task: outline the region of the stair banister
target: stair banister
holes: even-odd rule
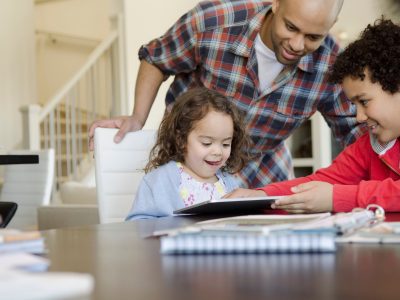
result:
[[[59,89],[43,108],[39,115],[39,122],[43,121],[45,117],[47,117],[51,110],[53,110],[57,105],[68,93],[74,86],[82,76],[84,76],[87,71],[91,68],[96,61],[113,43],[118,37],[118,30],[113,30],[107,38],[101,42],[91,54],[86,62],[76,74],[64,85]]]
[[[40,150],[42,145],[46,148],[55,148],[57,156],[56,161],[56,172],[58,179],[54,184],[52,195],[52,203],[56,203],[56,190],[64,180],[80,180],[93,164],[93,159],[89,153],[83,153],[83,145],[82,140],[86,134],[82,130],[82,121],[87,130],[91,122],[100,118],[108,118],[127,113],[126,94],[126,74],[123,32],[123,20],[122,13],[111,17],[113,28],[109,35],[94,49],[85,63],[47,102],[42,109],[39,105],[30,105],[19,108],[23,116],[23,149]],[[86,95],[81,95],[80,85],[86,90]],[[61,111],[65,115],[65,119],[61,120]]]

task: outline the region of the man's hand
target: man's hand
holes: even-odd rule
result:
[[[315,181],[307,182],[291,188],[291,191],[296,194],[277,200],[271,207],[271,208],[284,210],[288,212],[295,213],[306,213],[329,212],[333,212],[333,185],[325,182]]]
[[[238,188],[227,194],[222,197],[222,199],[235,198],[239,198],[258,197],[264,197],[268,195],[262,190],[255,190],[240,188]]]
[[[115,142],[118,143],[124,138],[127,133],[139,130],[143,127],[144,123],[139,120],[135,115],[130,116],[122,116],[110,119],[102,120],[93,122],[89,130],[88,134],[90,139],[89,142],[89,150],[92,151],[94,150],[94,142],[93,138],[96,127],[111,128],[118,128],[120,129],[115,136],[114,139]]]

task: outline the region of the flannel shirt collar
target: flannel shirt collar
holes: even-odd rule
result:
[[[260,11],[256,14],[247,22],[242,31],[237,38],[230,48],[230,52],[231,52],[239,56],[250,57],[252,53],[253,48],[255,39],[259,31],[267,13],[272,8],[271,4]],[[306,72],[314,73],[314,69],[313,58],[312,53],[301,58],[297,63],[294,69],[298,68]],[[322,46],[327,47],[324,40]]]

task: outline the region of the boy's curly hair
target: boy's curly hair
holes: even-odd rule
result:
[[[373,83],[379,83],[384,91],[394,94],[398,92],[400,88],[400,27],[390,20],[386,20],[383,15],[382,18],[375,21],[374,25],[368,25],[366,29],[362,32],[357,40],[349,44],[341,54],[339,54],[335,62],[330,68],[331,73],[328,81],[335,84],[342,83],[345,77],[350,76],[355,80],[359,78],[364,81],[367,71],[369,79]]]
[[[170,112],[166,112],[158,130],[155,146],[151,150],[148,163],[144,170],[147,173],[167,163],[172,160],[183,162],[186,151],[188,136],[195,127],[198,121],[202,120],[210,111],[220,112],[228,115],[232,117],[234,127],[234,131],[231,146],[231,152],[230,156],[221,170],[232,174],[241,170],[251,159],[249,153],[252,145],[252,141],[247,134],[247,124],[242,113],[224,96],[216,91],[205,88],[195,87],[190,89],[180,97],[176,101]],[[246,143],[247,152],[243,150],[242,146]]]

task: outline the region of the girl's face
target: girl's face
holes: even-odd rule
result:
[[[182,163],[185,171],[193,178],[200,182],[214,183],[218,181],[215,174],[226,162],[230,155],[234,129],[231,116],[229,115],[214,111],[210,111],[206,116],[206,117],[199,121],[189,135],[187,142],[187,151],[184,157],[184,162]]]
[[[362,81],[359,77],[356,81],[349,76],[345,78],[343,83],[345,92],[348,98],[357,108],[357,122],[366,124],[372,134],[376,135],[380,142],[387,143],[398,138],[400,135],[400,93],[392,94],[386,92],[382,90],[382,86],[378,83],[371,83],[368,73]]]

